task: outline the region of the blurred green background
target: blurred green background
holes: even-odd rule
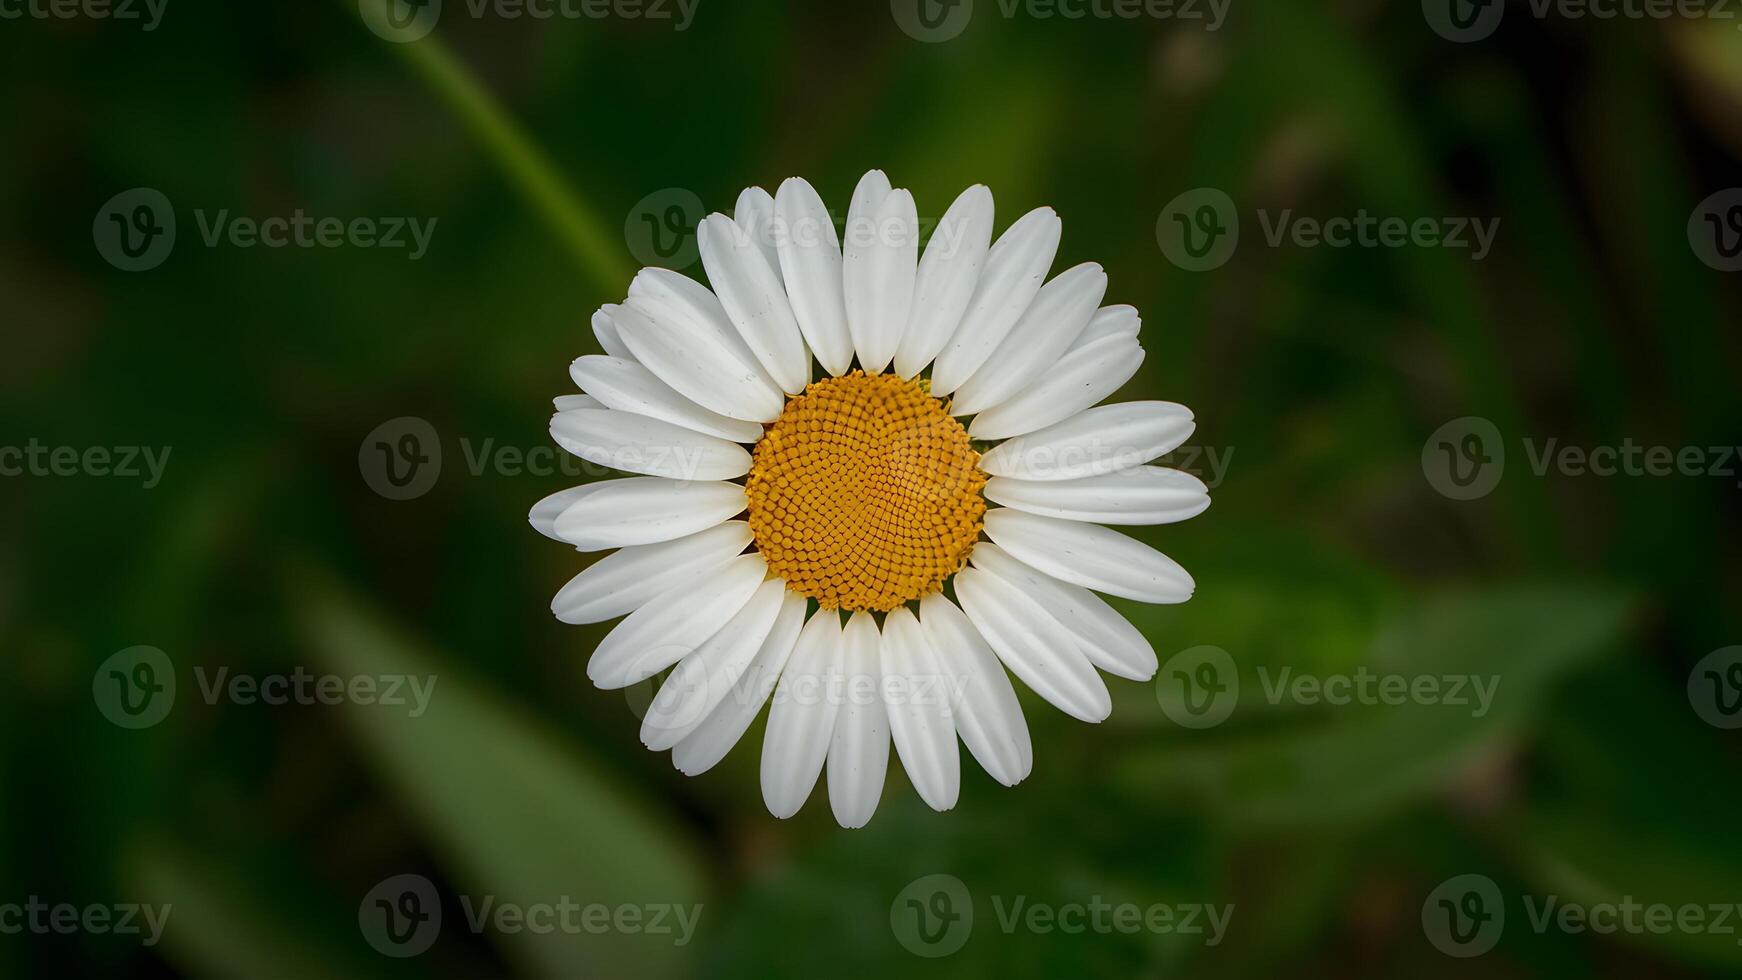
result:
[[[1,445],[170,448],[162,480],[23,473],[0,480],[0,903],[169,904],[162,942],[84,929],[0,932],[0,972],[204,976],[1401,976],[1738,976],[1742,928],[1606,934],[1531,925],[1528,902],[1704,905],[1742,902],[1738,733],[1700,705],[1703,657],[1739,642],[1738,476],[1536,474],[1527,445],[1733,447],[1742,442],[1737,278],[1700,261],[1689,220],[1707,196],[1742,183],[1742,36],[1734,19],[1572,20],[1513,2],[1492,37],[1452,44],[1414,1],[1234,0],[1220,29],[1180,17],[1062,19],[983,0],[957,38],[927,43],[902,30],[891,4],[701,0],[687,29],[645,15],[518,20],[452,0],[429,38],[402,44],[376,36],[351,4],[168,3],[157,25],[73,15],[0,19]],[[587,559],[527,528],[529,504],[577,478],[471,458],[540,448],[571,357],[596,351],[586,316],[622,296],[653,222],[731,208],[739,188],[804,174],[841,213],[860,173],[884,167],[932,219],[971,182],[994,189],[1001,228],[1030,207],[1053,205],[1067,228],[1056,269],[1095,259],[1112,275],[1108,300],[1140,308],[1148,360],[1120,397],[1180,400],[1198,414],[1198,454],[1174,457],[1216,484],[1211,511],[1185,524],[1139,531],[1196,574],[1197,598],[1179,608],[1122,604],[1162,657],[1214,645],[1239,665],[1239,704],[1219,726],[1181,726],[1166,667],[1153,685],[1115,681],[1112,719],[1086,727],[1022,692],[1037,756],[1029,780],[1005,790],[969,763],[955,812],[928,811],[895,767],[870,828],[838,830],[821,787],[791,822],[767,815],[757,786],[761,722],[717,769],[691,780],[639,745],[633,697],[591,689],[581,668],[604,629],[554,622],[548,599]],[[1258,217],[1292,214],[1501,219],[1492,253],[1479,262],[1459,249],[1270,246]],[[437,675],[429,709],[416,719],[386,706],[206,703],[197,678],[229,674]],[[199,217],[407,217],[436,222],[428,249],[206,245]],[[695,936],[469,930],[465,903],[701,904]],[[1491,712],[1438,704],[1330,706],[1264,696],[1281,668],[1322,677],[1357,672],[1498,679]],[[1001,928],[998,910],[1026,903],[1233,904],[1226,937]],[[1206,273],[1176,268],[1158,243],[1158,219],[1176,196],[1202,186],[1228,193],[1244,227],[1231,261]],[[1422,910],[1442,881],[1485,875],[1504,897],[1505,932],[1490,952],[1464,960],[1435,947]],[[377,883],[409,873],[433,884],[444,925],[420,957],[380,956],[359,920]],[[143,186],[174,202],[179,237],[157,268],[122,272],[99,252],[106,201]],[[179,689],[168,717],[135,731],[106,720],[100,664],[138,644],[165,652]],[[444,464],[427,494],[387,500],[366,481],[370,432],[408,415],[434,427]],[[1492,421],[1508,457],[1491,494],[1454,501],[1429,479],[1436,429],[1469,415]],[[922,958],[899,935],[902,889],[931,874],[954,875],[970,895],[973,931],[951,956]]]

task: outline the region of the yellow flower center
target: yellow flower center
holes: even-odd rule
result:
[[[981,493],[985,480],[965,430],[918,381],[858,372],[814,382],[790,401],[756,446],[747,485],[749,522],[756,544],[772,572],[797,593],[816,599],[822,608],[886,611],[940,590],[944,580],[962,568],[982,526],[986,506]]]

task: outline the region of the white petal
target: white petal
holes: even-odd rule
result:
[[[571,363],[570,374],[575,383],[606,407],[671,422],[697,432],[741,443],[755,443],[764,433],[761,425],[718,414],[695,404],[672,389],[646,368],[636,362],[602,355],[586,355]]]
[[[892,360],[911,311],[916,277],[918,230],[916,207],[910,192],[898,188],[883,195],[874,210],[850,215],[844,236],[843,293],[849,329],[862,368],[869,373],[880,373]]]
[[[774,199],[762,187],[752,186],[742,191],[735,204],[733,219],[759,248],[777,277],[782,275],[775,245],[775,214]]]
[[[1026,434],[1067,419],[1096,404],[1116,391],[1134,375],[1146,356],[1134,336],[1107,336],[1086,345],[1081,341],[1033,384],[1013,397],[975,416],[967,429],[974,439],[995,440]]]
[[[894,745],[915,789],[930,807],[941,812],[955,807],[960,783],[960,764],[950,698],[951,683],[917,618],[905,607],[898,607],[885,617],[880,656],[888,721]]]
[[[1053,367],[1079,337],[1106,293],[1107,275],[1097,263],[1083,263],[1060,274],[1044,286],[1010,332],[976,372],[956,390],[951,405],[952,415],[972,415],[1000,404],[1030,387],[1033,382]]]
[[[783,601],[778,618],[755,658],[733,689],[696,729],[684,737],[673,749],[673,764],[684,774],[694,776],[711,769],[736,745],[770,696],[791,654],[804,622],[806,598],[788,591]]]
[[[841,707],[837,714],[828,755],[827,773],[831,807],[838,823],[845,828],[858,828],[868,823],[879,802],[885,778],[890,746],[887,712],[880,693],[879,638],[874,619],[868,612],[854,613],[842,633],[843,661],[843,690]]]
[[[732,324],[767,374],[789,395],[802,391],[809,380],[809,356],[779,276],[757,244],[734,222],[722,214],[713,214],[698,225],[697,238],[701,256],[711,285]]]
[[[1052,209],[1043,207],[1027,213],[1009,228],[989,250],[980,279],[963,319],[936,359],[931,378],[932,393],[939,396],[951,393],[978,369],[1005,338],[1038,293],[1055,256],[1063,225]]]
[[[894,362],[898,373],[909,378],[923,370],[936,356],[957,329],[972,297],[986,258],[994,221],[994,200],[989,188],[974,184],[955,200],[931,235],[918,267],[912,309],[898,346]]]
[[[832,217],[815,189],[800,177],[786,179],[775,197],[779,233],[778,252],[790,303],[803,334],[818,362],[833,375],[840,376],[849,370],[854,353],[845,313],[842,276],[842,255]]]
[[[1095,666],[1114,675],[1146,682],[1154,676],[1158,663],[1154,650],[1142,633],[1121,614],[1092,592],[1050,577],[1015,559],[993,544],[982,542],[971,552],[974,566],[989,572],[1015,588],[1069,631],[1082,651]]]
[[[752,461],[749,453],[740,445],[653,418],[615,410],[578,410],[558,413],[552,419],[550,429],[553,438],[567,451],[588,461],[619,470],[684,481],[731,479],[748,473]]]
[[[739,345],[743,342],[726,322],[723,332],[703,318],[684,315],[675,304],[632,297],[629,303],[612,309],[612,315],[635,359],[684,397],[714,412],[747,421],[767,422],[777,418],[785,403],[781,392],[765,375],[747,352],[741,354],[724,337],[728,332]]]
[[[748,554],[732,559],[712,575],[697,582],[683,584],[648,601],[623,620],[599,643],[587,665],[587,676],[601,689],[618,689],[648,678],[686,657],[722,627],[749,600],[766,576],[767,564],[758,554]]]
[[[534,529],[544,536],[561,541],[555,529],[556,520],[570,505],[583,496],[594,491],[595,483],[559,491],[544,498],[534,504],[529,513],[529,520]]]
[[[601,558],[566,584],[552,601],[552,610],[560,621],[573,625],[600,622],[629,613],[661,594],[711,574],[745,549],[753,538],[746,522],[733,520],[671,541],[627,547]]]
[[[1007,667],[1041,697],[1073,717],[1095,724],[1103,720],[1111,713],[1111,698],[1103,680],[1067,630],[1006,582],[982,570],[970,568],[958,573],[953,580],[964,612]]]
[[[993,477],[985,484],[984,495],[990,501],[1032,514],[1070,520],[1117,525],[1153,525],[1183,521],[1203,512],[1211,504],[1207,489],[1199,478],[1177,470],[1153,466],[1141,466],[1113,473],[1078,480],[1042,482]]]
[[[776,578],[764,582],[740,611],[690,655],[686,656],[662,685],[648,707],[639,735],[644,745],[654,751],[667,751],[702,723],[736,685],[770,635],[786,595],[785,584]]]
[[[612,356],[633,360],[633,355],[622,341],[618,330],[612,318],[605,310],[601,309],[593,314],[591,321],[592,328],[602,350]]]
[[[555,536],[586,552],[669,541],[721,524],[746,508],[745,488],[735,483],[708,481],[675,481],[651,476],[600,481],[583,488],[588,492],[578,495],[555,521]]]
[[[781,674],[770,709],[761,762],[761,785],[766,806],[774,817],[784,820],[797,812],[810,795],[828,754],[838,710],[844,647],[839,613],[833,610],[819,610],[805,626],[785,669]]]
[[[1015,692],[998,659],[966,616],[942,594],[932,594],[921,601],[920,620],[943,668],[952,674],[952,709],[957,730],[971,754],[993,778],[1005,786],[1014,786],[1031,772],[1033,760],[1031,739]]]
[[[553,400],[553,406],[557,412],[587,409],[601,409],[606,407],[595,398],[585,394],[574,394],[557,396]]]
[[[1099,592],[1150,603],[1180,603],[1190,598],[1196,586],[1191,576],[1175,561],[1146,544],[1113,530],[1095,525],[1028,514],[1006,508],[989,511],[984,518],[986,535],[1017,559],[1050,576]]]
[[[778,386],[762,367],[731,321],[717,296],[707,286],[678,272],[656,267],[647,267],[640,270],[631,282],[626,303],[645,312],[657,321],[669,317],[691,320],[718,337],[733,353],[735,358],[767,386],[778,390]]]
[[[1136,338],[1140,333],[1141,319],[1137,310],[1129,305],[1113,305],[1098,310],[1079,339],[1078,346],[1082,346],[1115,336]]]
[[[979,467],[990,475],[1042,481],[1070,480],[1102,475],[1146,463],[1177,448],[1188,439],[1196,427],[1190,410],[1174,403],[1155,401],[1117,403],[1091,408],[1065,420],[1004,442],[982,456]]]

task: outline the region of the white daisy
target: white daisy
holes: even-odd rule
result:
[[[1111,713],[1103,672],[1142,682],[1155,674],[1158,658],[1141,633],[1095,593],[1152,603],[1184,602],[1195,585],[1182,567],[1147,545],[1101,525],[1162,524],[1191,518],[1209,505],[1205,484],[1182,472],[1144,465],[1183,444],[1195,427],[1187,408],[1155,400],[1093,407],[1132,377],[1143,357],[1135,309],[1101,305],[1108,278],[1093,262],[1048,278],[1062,224],[1048,207],[1026,213],[993,242],[993,197],[985,186],[970,187],[945,212],[921,253],[915,200],[874,170],[854,190],[842,238],[818,193],[803,179],[742,193],[732,217],[713,213],[696,230],[710,289],[669,269],[642,269],[622,303],[601,308],[591,323],[605,354],[579,357],[570,373],[585,394],[560,396],[550,433],[571,454],[636,475],[561,491],[532,507],[534,528],[583,551],[615,550],[563,586],[551,605],[559,620],[580,625],[625,616],[595,649],[586,671],[599,688],[621,689],[673,668],[645,715],[641,739],[693,776],[720,762],[772,697],[760,768],[764,799],[776,818],[797,812],[827,765],[829,801],[841,826],[863,827],[879,803],[892,744],[921,798],[938,811],[954,807],[960,783],[958,737],[993,779],[1014,786],[1032,769],[1031,739],[1006,668],[1060,711],[1093,724]]]

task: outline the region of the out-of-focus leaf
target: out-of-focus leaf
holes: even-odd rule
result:
[[[475,910],[489,897],[496,905],[556,905],[566,899],[582,905],[695,906],[704,901],[704,874],[692,844],[671,822],[601,775],[596,766],[438,660],[330,584],[300,584],[295,598],[313,651],[329,670],[347,677],[398,675],[436,680],[425,714],[414,719],[407,710],[351,704],[346,710],[358,736],[386,779],[420,818],[433,844]],[[536,975],[668,976],[681,972],[687,953],[670,934],[554,930],[544,934],[523,930],[489,934],[508,956]]]
[[[278,888],[240,875],[206,855],[157,839],[138,844],[124,863],[132,893],[139,904],[168,909],[161,938],[166,955],[191,976],[300,980],[309,977],[367,977],[405,975],[389,968],[390,961],[370,951],[353,931],[349,944],[317,926],[318,917],[307,902],[294,902]]]
[[[1590,678],[1557,702],[1543,740],[1542,765],[1556,776],[1552,784],[1505,820],[1505,839],[1518,853],[1526,876],[1534,883],[1538,905],[1550,894],[1564,904],[1636,903],[1707,907],[1742,903],[1742,849],[1733,844],[1735,815],[1742,810],[1742,794],[1711,730],[1698,722],[1681,699],[1663,696],[1665,688],[1635,662],[1621,662]],[[1730,934],[1708,931],[1616,932],[1614,941],[1658,948],[1696,963],[1734,968],[1742,966],[1741,909],[1732,908]]]
[[[1624,595],[1598,588],[1516,587],[1440,598],[1411,611],[1382,630],[1365,665],[1371,675],[1465,677],[1462,705],[1442,696],[1437,703],[1359,703],[1322,709],[1322,722],[1190,748],[1169,747],[1130,758],[1124,767],[1131,783],[1165,795],[1191,792],[1235,822],[1260,826],[1316,825],[1370,817],[1435,790],[1468,765],[1517,737],[1551,680],[1572,666],[1609,648],[1624,624],[1629,604]],[[1263,683],[1254,689],[1243,681],[1240,699],[1272,697]],[[1475,681],[1488,685],[1493,699],[1483,707]]]

